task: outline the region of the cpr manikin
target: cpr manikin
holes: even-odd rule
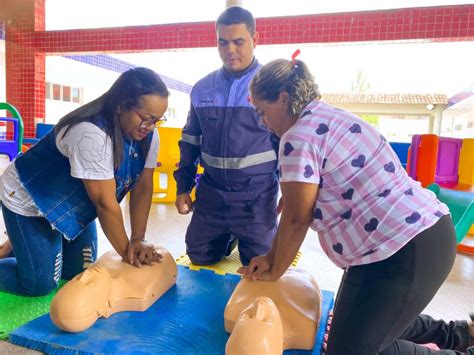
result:
[[[281,354],[283,351],[283,328],[281,319],[277,308],[271,299],[267,297],[257,297],[252,304],[241,312],[234,326],[230,337],[226,345],[226,354]]]
[[[254,281],[243,279],[239,282],[227,304],[224,312],[225,328],[227,332],[231,333],[226,349],[226,354],[275,354],[287,349],[301,349],[310,350],[314,347],[316,331],[318,329],[321,311],[321,292],[313,276],[304,270],[290,268],[280,279],[274,282]]]
[[[70,332],[80,332],[92,326],[100,316],[107,318],[114,313],[124,311],[143,311],[147,309],[170,288],[176,283],[177,273],[177,266],[171,254],[165,249],[157,248],[158,253],[163,255],[162,262],[151,265],[144,265],[138,268],[127,263],[115,252],[111,251],[105,254],[86,270],[72,279],[58,291],[51,304],[50,313],[52,321],[58,328]]]

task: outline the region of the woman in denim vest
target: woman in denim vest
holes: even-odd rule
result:
[[[97,216],[106,236],[115,250],[127,262],[138,267],[162,259],[145,240],[145,233],[153,189],[153,175],[159,144],[156,126],[165,121],[164,114],[168,105],[168,89],[157,74],[147,68],[135,68],[123,73],[105,94],[63,117],[52,131],[26,152],[18,157],[7,167],[0,185],[4,219],[12,251],[7,257],[0,260],[0,290],[20,294],[35,296],[47,294],[57,286],[60,278],[69,279],[81,272],[97,258],[97,234],[95,220]],[[131,236],[127,236],[119,203],[130,190],[130,210]]]

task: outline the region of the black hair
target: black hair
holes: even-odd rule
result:
[[[252,37],[255,33],[256,23],[255,19],[251,13],[247,10],[239,6],[231,6],[226,9],[218,18],[216,22],[216,29],[220,25],[245,24],[247,29]]]
[[[287,92],[289,97],[288,114],[298,117],[301,112],[311,101],[320,99],[321,97],[318,87],[313,76],[305,63],[300,60],[296,60],[276,59],[260,68],[260,69],[252,79],[249,88],[252,96],[271,103],[277,101],[281,92]]]
[[[82,122],[92,122],[101,117],[105,119],[106,125],[105,130],[107,135],[111,138],[113,147],[114,167],[118,168],[123,158],[123,148],[122,133],[118,119],[117,112],[119,108],[125,110],[138,106],[140,98],[145,95],[155,94],[164,97],[169,97],[169,92],[165,84],[159,76],[153,71],[147,68],[138,67],[128,70],[121,74],[108,91],[96,99],[84,105],[62,117],[54,129],[55,134],[58,134],[62,128],[66,127],[64,134],[68,132],[70,128]],[[149,140],[143,139],[140,143],[145,156],[149,149]]]

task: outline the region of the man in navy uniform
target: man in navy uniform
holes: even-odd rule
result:
[[[179,143],[180,151],[179,167],[174,174],[177,185],[177,195],[176,206],[179,213],[184,214],[194,211],[186,236],[187,255],[195,265],[208,265],[217,262],[230,253],[237,240],[242,264],[247,265],[252,257],[264,254],[269,251],[277,225],[276,203],[278,190],[277,167],[278,138],[263,126],[260,118],[249,101],[248,84],[260,66],[253,53],[259,36],[255,29],[255,19],[249,11],[237,6],[226,8],[216,21],[217,45],[223,67],[211,73],[196,83],[191,91],[191,108]],[[204,174],[200,177],[194,205],[189,193],[194,186],[198,162],[204,167]]]

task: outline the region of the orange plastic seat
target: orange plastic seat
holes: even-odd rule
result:
[[[437,159],[438,149],[438,143],[439,139],[437,135],[431,134],[425,134],[423,135],[414,135],[412,138],[412,143],[409,149],[409,157],[407,166],[407,170],[410,176],[415,180],[420,181],[420,182],[424,188],[435,181],[435,176]]]

